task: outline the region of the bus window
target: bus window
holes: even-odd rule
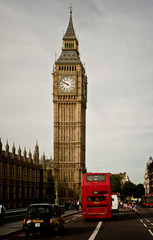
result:
[[[105,201],[106,197],[105,199],[105,196],[90,196],[86,199],[89,201]]]
[[[87,180],[86,178],[87,182],[92,182],[99,181],[97,182],[102,181],[106,181],[106,179],[105,175],[87,175]]]

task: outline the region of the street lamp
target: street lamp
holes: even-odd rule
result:
[[[55,187],[55,193],[56,197],[55,200],[55,204],[57,204],[58,206],[59,202],[58,194],[59,186],[56,178],[54,189]]]

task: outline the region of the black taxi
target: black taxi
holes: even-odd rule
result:
[[[47,232],[49,233],[51,232],[57,233],[62,230],[64,229],[64,219],[61,215],[61,211],[60,206],[52,204],[46,203],[40,203],[36,204],[31,204],[28,208],[26,214],[26,216],[23,221],[23,229],[27,238],[28,237],[31,235],[29,234]]]

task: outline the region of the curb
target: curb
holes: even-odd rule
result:
[[[80,213],[82,213],[82,210],[74,213],[72,213],[64,216],[62,217],[66,218],[73,215]]]
[[[14,235],[17,235],[22,232],[23,232],[23,229],[21,229],[7,234],[1,235],[0,238],[1,240],[5,240],[11,238],[13,234]]]

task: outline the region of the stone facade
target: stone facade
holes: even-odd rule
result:
[[[150,156],[149,160],[147,162],[145,170],[144,178],[144,182],[145,194],[152,193],[153,193],[153,160],[151,156]]]
[[[124,173],[116,173],[118,174],[109,173],[111,177],[112,176],[116,176],[120,178],[120,183],[121,185],[125,184],[125,183],[130,181],[129,177],[128,177],[126,172],[122,172]]]
[[[145,195],[149,193],[149,175],[148,166],[146,165],[144,177],[144,183]]]
[[[43,201],[43,198],[49,198],[53,201],[55,197],[54,194],[54,182],[52,166],[48,168],[44,153],[42,159],[39,159],[39,150],[38,143],[36,143],[35,150],[33,156],[33,158],[30,150],[28,156],[25,148],[23,152],[23,157],[21,154],[21,150],[19,145],[18,153],[16,155],[16,149],[13,143],[12,152],[9,151],[8,141],[4,150],[6,151],[2,150],[2,143],[0,138],[0,201],[4,204],[6,208],[17,208],[26,207],[30,204],[37,201]],[[51,160],[48,162],[52,162]]]
[[[126,183],[124,182],[129,182],[130,181],[129,177],[128,177],[126,172],[122,172],[124,173],[119,173],[119,174],[121,178],[121,183],[124,184]]]
[[[87,91],[87,78],[84,67],[81,62],[78,49],[78,43],[73,26],[72,17],[72,9],[70,9],[70,18],[67,30],[63,38],[63,43],[62,52],[59,58],[55,63],[53,70],[53,92],[54,114],[54,153],[55,173],[59,186],[59,197],[63,202],[70,199],[75,200],[79,199],[81,195],[81,188],[82,174],[86,171],[85,166],[86,137],[86,113]]]

